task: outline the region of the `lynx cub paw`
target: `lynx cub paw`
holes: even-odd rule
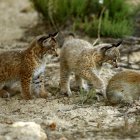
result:
[[[46,92],[42,92],[38,95],[42,98],[46,98],[50,96],[50,93]]]
[[[24,95],[22,94],[23,99],[28,100],[30,100],[34,98],[30,95]]]
[[[62,90],[59,92],[63,95],[65,95],[69,97],[72,96],[72,92],[69,90],[70,91]]]
[[[96,92],[97,98],[100,102],[100,98],[99,95],[104,96],[102,97],[106,100],[107,99],[105,89],[96,89]]]
[[[10,93],[5,90],[1,90],[0,93],[0,97],[5,98],[9,98],[10,97]]]

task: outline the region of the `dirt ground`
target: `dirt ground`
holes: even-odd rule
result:
[[[22,121],[25,122],[35,122],[43,128],[47,135],[49,140],[97,140],[104,139],[102,140],[117,139],[133,139],[137,140],[140,139],[140,112],[137,111],[140,110],[140,103],[138,102],[130,108],[128,107],[113,106],[107,105],[103,102],[98,102],[94,97],[90,97],[89,101],[86,101],[86,95],[78,92],[74,92],[73,96],[69,98],[68,97],[64,97],[59,94],[59,62],[48,61],[48,67],[46,70],[46,88],[52,95],[47,99],[40,99],[40,98],[27,101],[23,100],[19,94],[9,99],[0,98],[0,124],[6,124],[10,125],[14,122]],[[40,19],[37,13],[33,9],[30,4],[28,0],[1,0],[0,3],[0,50],[5,50],[9,49],[22,48],[26,47],[33,37],[37,34],[38,28],[43,28],[36,26]],[[105,80],[109,78],[114,72],[106,68],[103,71],[103,76]],[[34,34],[29,30],[34,27]],[[0,135],[7,135],[0,132]]]

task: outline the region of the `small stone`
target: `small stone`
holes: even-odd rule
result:
[[[15,122],[14,124],[10,125],[1,125],[0,130],[0,140],[2,139],[3,140],[12,140],[16,139],[21,140],[47,140],[47,137],[44,131],[40,126],[41,125],[39,125],[34,122]]]

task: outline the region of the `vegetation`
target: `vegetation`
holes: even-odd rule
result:
[[[68,20],[71,23],[72,27],[70,27],[74,30],[81,30],[83,31],[90,36],[97,36],[100,31],[100,33],[101,37],[102,36],[121,37],[132,34],[133,29],[132,22],[132,16],[135,11],[135,9],[124,0],[31,0],[34,4],[35,8],[41,13],[43,14],[44,18],[50,21],[52,25],[57,27],[61,25],[66,25]],[[101,24],[101,27],[99,27],[99,24]]]
[[[79,96],[80,96],[79,105],[89,104],[93,104],[94,103],[96,98],[97,98],[96,93],[97,92],[93,89],[88,90],[90,91],[86,91],[82,89],[80,89]]]

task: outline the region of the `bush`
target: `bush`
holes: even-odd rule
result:
[[[99,0],[31,0],[34,4],[35,8],[41,13],[42,13],[45,19],[49,19],[49,20],[53,25],[55,24],[59,25],[59,26],[63,24],[64,25],[69,21],[73,23],[72,29],[75,30],[81,30],[91,36],[97,36],[99,20],[102,9],[105,8],[105,10],[102,16],[101,29],[100,33],[102,37],[103,36],[120,37],[121,37],[132,34],[133,29],[131,16],[134,10],[133,9],[130,5],[126,3],[126,0],[106,0],[102,1],[105,3],[101,4],[100,5]]]

